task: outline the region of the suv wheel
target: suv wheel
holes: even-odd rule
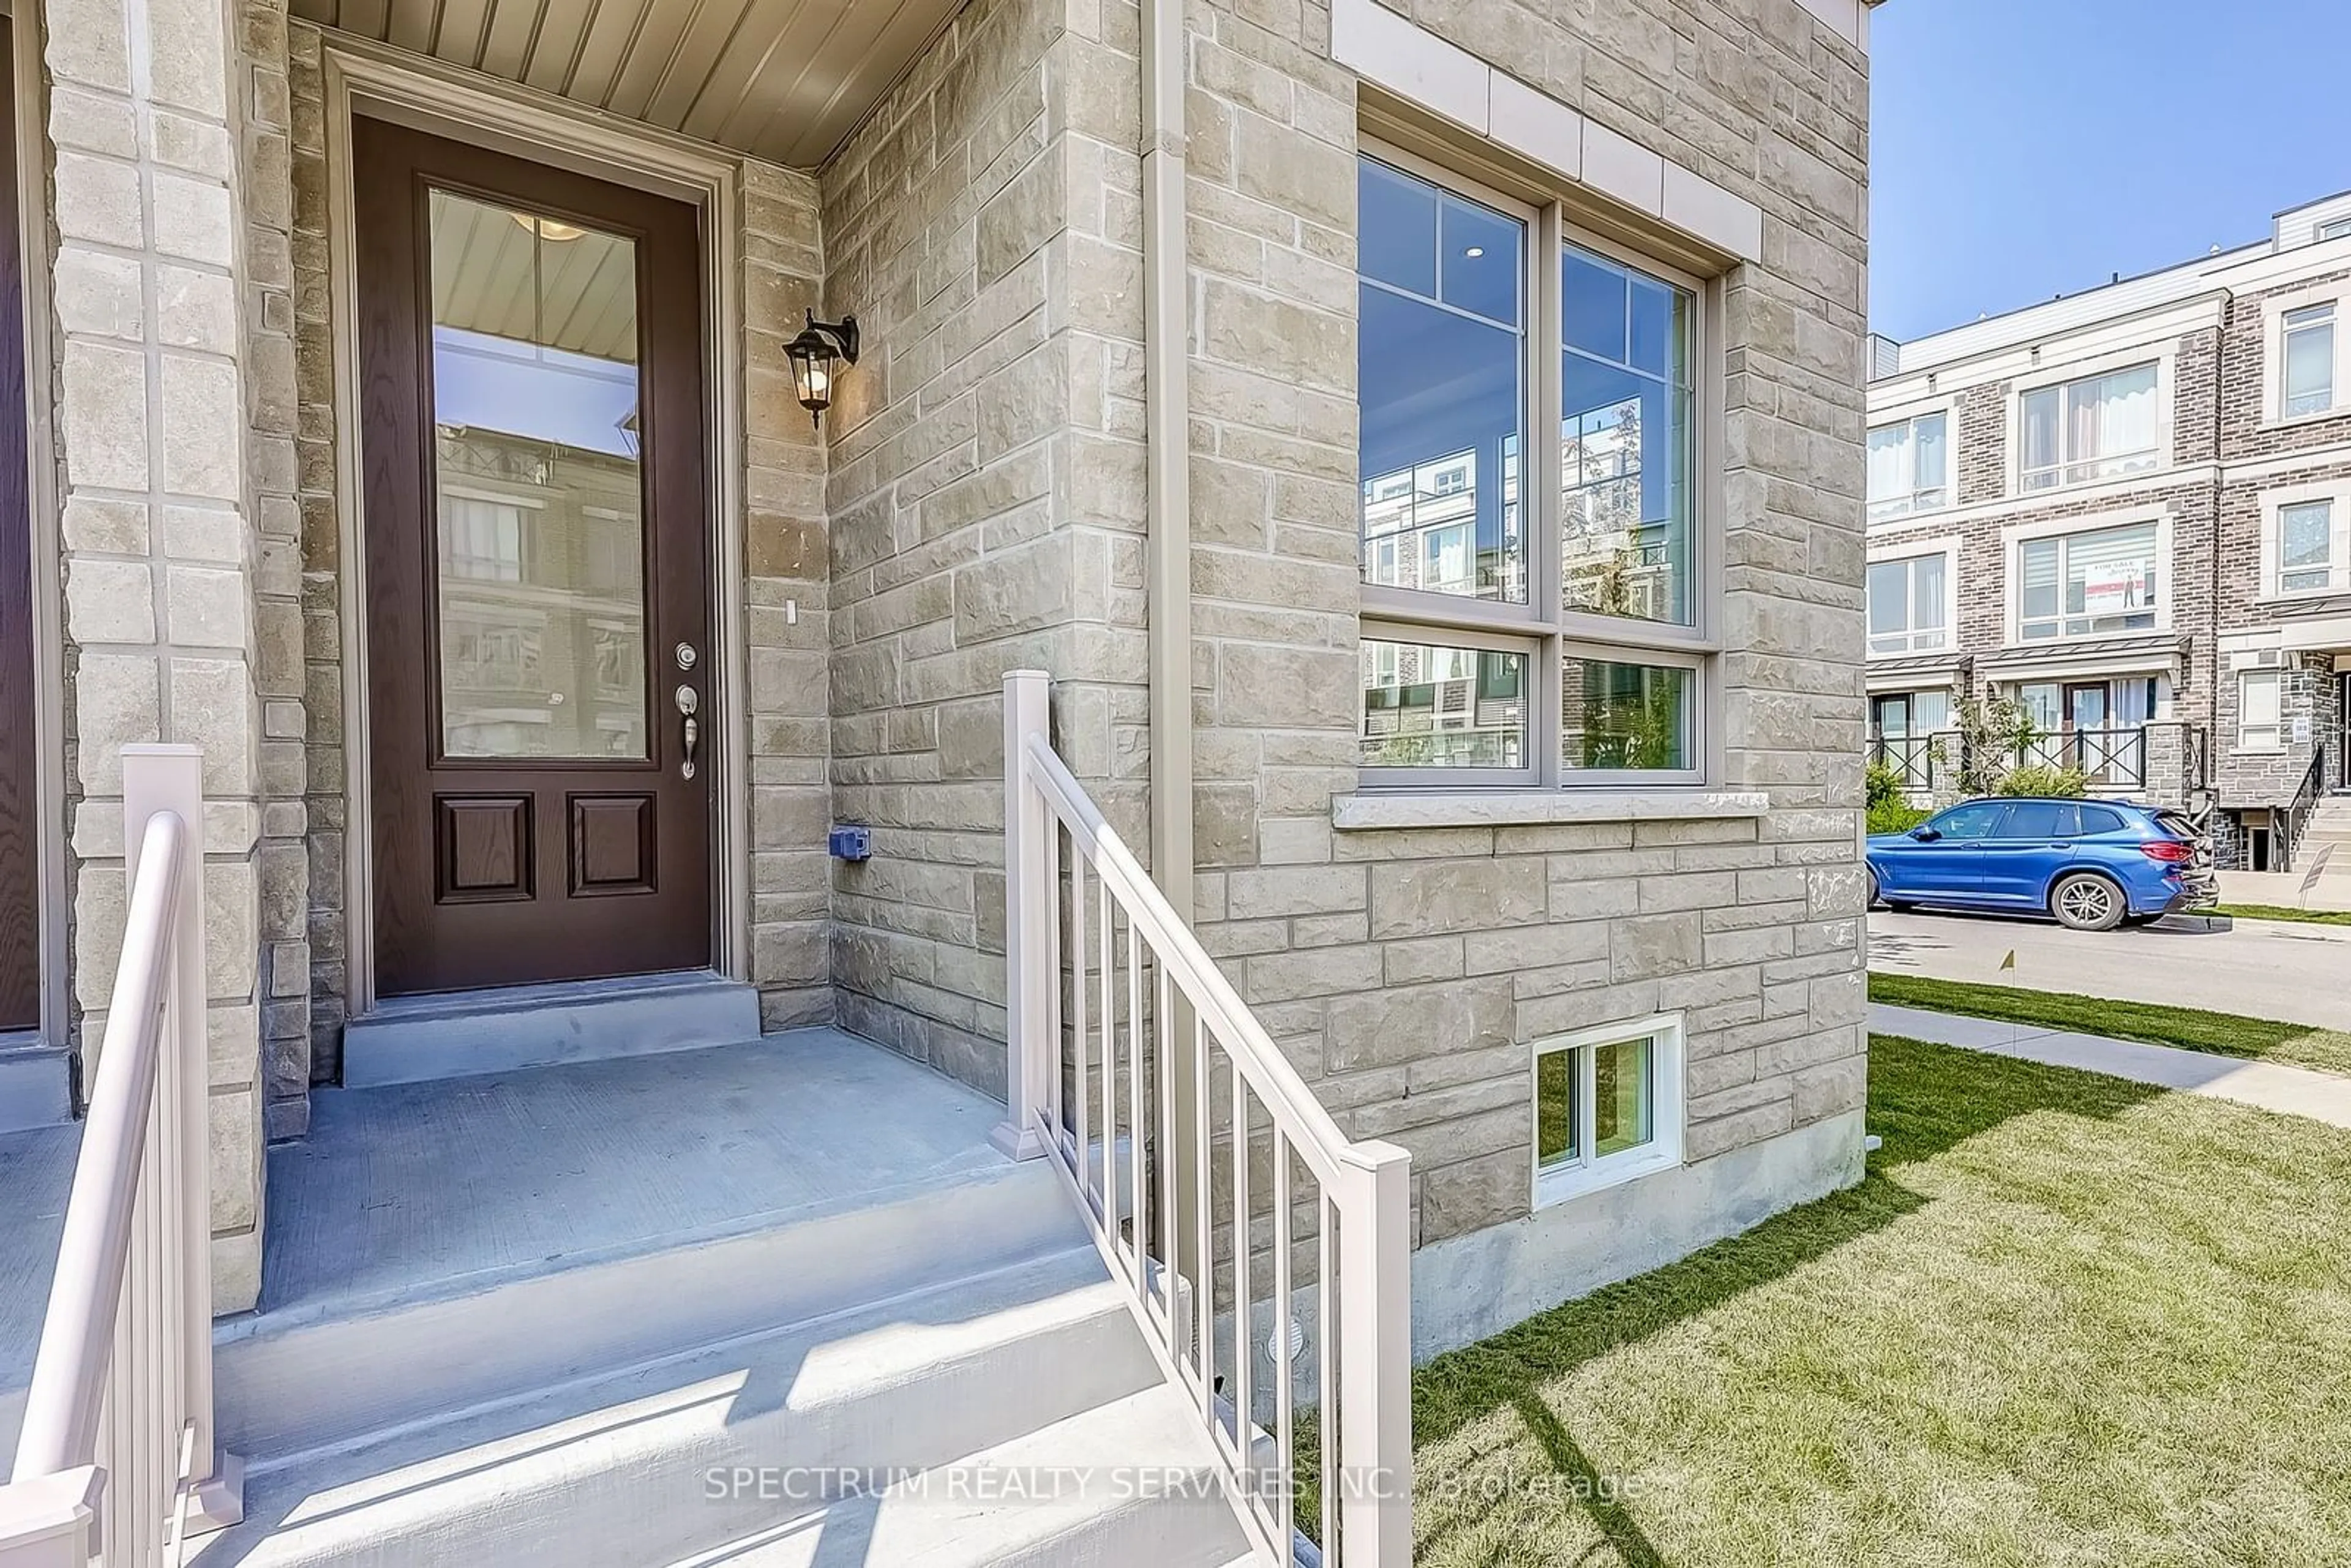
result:
[[[2128,913],[2126,900],[2120,887],[2105,876],[2088,873],[2076,873],[2061,878],[2052,890],[2050,906],[2052,914],[2063,925],[2077,930],[2105,931],[2118,925]]]

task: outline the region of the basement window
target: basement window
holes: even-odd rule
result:
[[[1679,1018],[1662,1016],[1539,1040],[1533,1045],[1533,1206],[1539,1207],[1677,1166],[1681,1158],[1683,1031]]]

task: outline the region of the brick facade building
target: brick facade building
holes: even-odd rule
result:
[[[2208,821],[2222,865],[2282,869],[2315,793],[2346,786],[2343,683],[2351,677],[2351,194],[2288,210],[2262,241],[1905,343],[1874,339],[1869,402],[1870,723],[1874,752],[1922,796],[1949,793],[1958,705],[1997,695],[2017,700],[2048,736],[2022,759],[2081,766],[2095,789],[2184,808]]]

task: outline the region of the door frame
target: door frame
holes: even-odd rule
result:
[[[56,462],[55,356],[49,329],[55,254],[47,243],[48,99],[40,18],[34,5],[0,0],[0,15],[8,16],[14,118],[0,131],[14,138],[17,189],[6,194],[16,203],[23,314],[13,329],[23,334],[25,371],[33,662],[40,987],[39,1035],[46,1043],[62,1047],[68,1041],[70,996],[68,788],[63,726],[65,675],[61,549],[62,517]]]
[[[351,121],[357,112],[682,201],[700,210],[704,277],[705,525],[712,543],[710,695],[713,725],[712,969],[731,979],[748,979],[750,892],[743,516],[744,455],[738,161],[712,147],[657,129],[592,115],[566,100],[358,37],[323,33],[329,289],[333,342],[346,810],[344,839],[348,1016],[356,1019],[375,1010],[373,825],[368,687],[364,496],[360,451],[357,263],[353,230]]]

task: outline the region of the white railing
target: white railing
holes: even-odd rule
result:
[[[215,1452],[213,1427],[207,1080],[199,752],[189,746],[131,746],[123,751],[128,918],[11,1481],[0,1490],[0,1568],[146,1568],[182,1562],[188,1535],[236,1519],[238,1467]]]
[[[1411,1560],[1410,1283],[1408,1155],[1390,1144],[1349,1141],[1055,752],[1049,735],[1049,676],[1019,670],[1007,674],[1008,1148],[1056,1161],[1165,1372],[1194,1399],[1220,1454],[1241,1515],[1262,1548],[1290,1564],[1303,1523],[1336,1568],[1405,1568]]]

